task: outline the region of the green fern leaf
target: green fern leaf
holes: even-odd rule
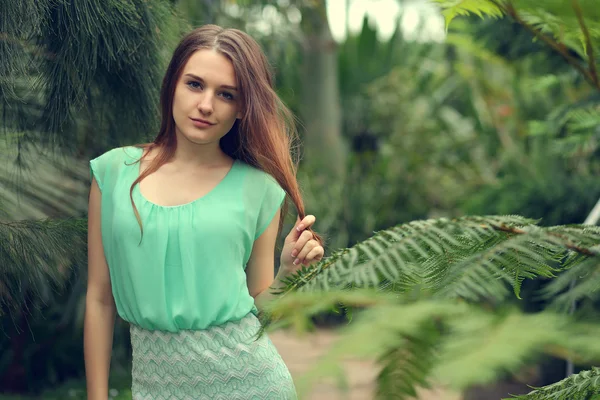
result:
[[[541,353],[545,346],[563,341],[563,336],[560,332],[568,327],[567,323],[562,317],[549,314],[524,315],[512,312],[505,316],[498,316],[487,314],[476,317],[448,320],[452,334],[452,338],[447,340],[440,350],[440,358],[433,374],[442,382],[447,383],[456,388],[464,388],[470,385],[491,382],[503,371],[515,371],[521,368],[527,359]]]
[[[571,261],[571,267],[566,271],[561,274],[546,286],[540,293],[543,298],[551,300],[551,307],[563,311],[569,310],[573,303],[588,298],[594,301],[600,297],[600,260],[593,258],[587,258],[579,257],[576,263]]]
[[[436,355],[439,342],[442,335],[433,322],[428,321],[429,326],[423,327],[419,336],[399,335],[398,341],[400,345],[385,352],[377,362],[382,366],[377,378],[377,386],[376,399],[411,399],[417,397],[417,388],[425,388],[429,386],[428,378],[436,361]]]
[[[593,366],[591,370],[587,370],[571,376],[551,385],[541,388],[535,390],[526,395],[519,396],[515,396],[511,399],[526,400],[584,400],[597,399],[600,395],[600,369]]]
[[[454,220],[443,219],[412,222],[378,232],[372,237],[323,261],[312,268],[305,268],[286,280],[287,290],[294,288],[304,291],[319,291],[336,289],[364,287],[410,291],[412,287],[418,286],[440,298],[460,297],[474,301],[484,298],[500,300],[508,294],[507,287],[511,286],[518,297],[523,280],[538,277],[553,277],[558,270],[555,264],[561,260],[569,246],[591,246],[600,242],[600,236],[597,232],[576,227],[564,227],[542,228],[532,225],[535,221],[516,216],[485,216],[481,217],[465,217]]]
[[[451,22],[456,16],[466,16],[472,14],[474,14],[482,18],[485,16],[490,16],[496,18],[500,18],[504,15],[502,9],[492,1],[488,0],[433,0],[443,8],[442,14],[444,15],[446,23],[446,30]]]
[[[600,362],[599,326],[579,324],[566,316],[547,312],[535,314],[522,314],[514,309],[506,310],[499,316],[494,310],[484,310],[479,307],[452,301],[422,301],[410,303],[407,296],[392,296],[365,289],[358,289],[353,291],[306,293],[299,292],[291,294],[270,305],[270,312],[302,330],[306,329],[305,319],[338,303],[348,304],[362,309],[354,318],[352,323],[340,330],[340,337],[329,350],[298,382],[299,391],[305,392],[321,379],[340,374],[339,367],[343,360],[354,359],[379,360],[383,369],[379,381],[379,398],[408,398],[416,385],[425,386],[429,378],[458,390],[477,384],[490,383],[506,371],[515,372],[542,354],[548,351],[571,355],[584,362]]]

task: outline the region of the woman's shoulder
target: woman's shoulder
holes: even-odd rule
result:
[[[93,159],[96,160],[109,162],[122,161],[133,161],[139,159],[140,156],[143,150],[143,148],[139,146],[125,146],[121,147],[117,147],[106,151]]]
[[[90,161],[90,163],[94,169],[101,170],[108,172],[115,172],[124,167],[134,164],[140,157],[143,150],[141,147],[131,146],[124,146],[111,149],[106,151]]]
[[[111,149],[90,160],[90,167],[92,175],[97,181],[101,188],[103,184],[115,180],[124,169],[132,165],[134,165],[141,155],[142,147],[126,146]]]

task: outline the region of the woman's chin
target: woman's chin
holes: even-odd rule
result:
[[[185,142],[189,142],[190,144],[201,145],[206,145],[217,142],[218,143],[220,138],[215,135],[200,131],[199,132],[187,133],[187,132],[182,135]]]

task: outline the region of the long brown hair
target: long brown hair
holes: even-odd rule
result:
[[[153,158],[148,166],[133,183],[130,189],[130,199],[143,235],[143,226],[139,213],[133,199],[133,188],[141,181],[174,157],[176,147],[175,122],[173,116],[173,99],[176,86],[185,65],[194,52],[203,49],[217,50],[232,62],[241,96],[242,118],[236,121],[233,127],[220,141],[221,148],[226,154],[234,159],[238,159],[271,175],[285,191],[287,195],[282,209],[278,232],[281,232],[290,199],[294,204],[301,220],[305,217],[305,209],[296,176],[299,158],[296,146],[298,136],[293,115],[274,91],[274,78],[268,61],[259,44],[247,34],[237,29],[227,29],[214,25],[205,25],[194,30],[185,36],[174,51],[163,80],[160,96],[161,124],[159,133],[152,143],[139,145],[147,155],[153,149],[157,149],[157,156]],[[321,237],[311,230],[316,240],[322,243]]]

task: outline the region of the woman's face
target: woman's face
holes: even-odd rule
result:
[[[173,101],[173,116],[179,143],[181,138],[196,144],[206,144],[217,143],[230,130],[237,119],[241,118],[240,101],[240,93],[237,87],[237,82],[233,66],[228,58],[214,50],[202,49],[194,53],[187,62],[177,83]]]

